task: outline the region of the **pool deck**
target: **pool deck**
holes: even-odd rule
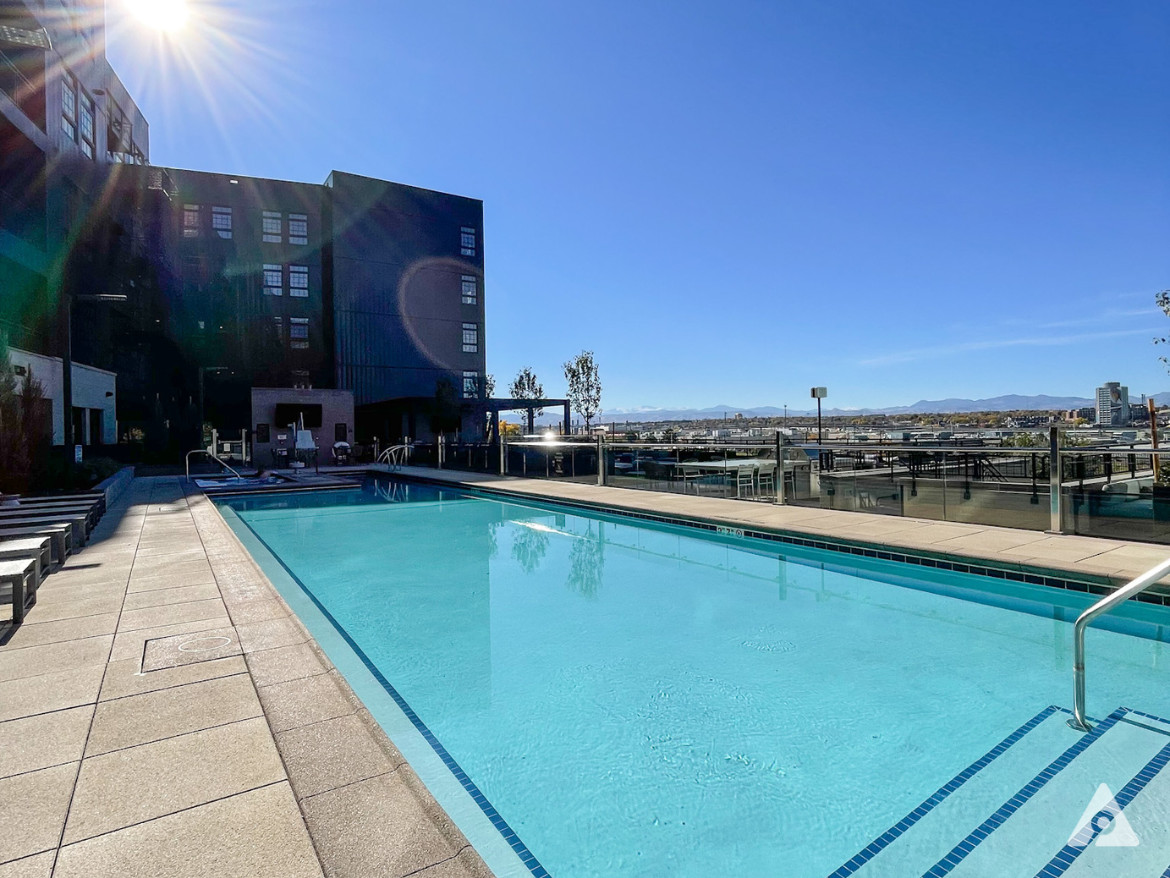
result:
[[[95,530],[89,545],[48,578],[24,624],[0,623],[0,827],[0,878],[215,875],[221,878],[334,878],[484,878],[491,875],[263,575],[207,498],[170,477],[136,479]],[[574,484],[407,467],[404,474],[512,494],[837,542],[1119,583],[1170,555],[1168,547],[989,527]]]
[[[485,878],[491,874],[300,625],[206,498],[186,490],[180,478],[136,479],[95,530],[89,544],[46,580],[22,626],[0,625],[0,878],[148,878],[213,875],[219,878],[402,878]]]

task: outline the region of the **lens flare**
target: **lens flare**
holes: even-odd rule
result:
[[[149,26],[158,30],[172,32],[180,29],[187,23],[189,12],[186,0],[127,0],[129,7],[138,20]]]

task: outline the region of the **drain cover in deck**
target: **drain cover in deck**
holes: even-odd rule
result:
[[[144,672],[170,668],[242,654],[242,650],[234,627],[228,627],[146,640],[142,668]]]

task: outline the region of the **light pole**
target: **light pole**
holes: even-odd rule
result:
[[[62,387],[63,409],[63,443],[68,451],[72,452],[75,441],[72,416],[72,333],[71,328],[73,303],[77,301],[88,302],[126,302],[128,297],[124,294],[72,294],[65,291],[62,296],[64,317],[64,331]]]
[[[827,387],[819,386],[821,387],[812,387],[810,393],[811,397],[817,400],[818,437],[818,443],[822,445],[824,441],[822,429],[821,412],[821,400],[827,396]]]

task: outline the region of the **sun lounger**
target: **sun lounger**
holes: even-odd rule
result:
[[[40,516],[62,514],[74,514],[85,515],[87,519],[87,530],[92,530],[97,524],[101,516],[95,504],[81,502],[69,501],[64,503],[36,504],[27,506],[5,507],[0,507],[0,521],[11,520],[30,515]]]
[[[27,538],[0,541],[0,561],[11,560],[18,560],[26,558],[35,558],[38,562],[36,579],[39,586],[48,573],[51,565],[51,540],[47,535]]]
[[[0,600],[7,591],[13,606],[12,621],[17,624],[23,621],[27,607],[31,607],[36,601],[36,570],[38,561],[31,559],[0,561]]]
[[[63,563],[72,550],[72,526],[68,524],[50,524],[46,525],[11,526],[0,524],[0,541],[4,541],[42,535],[49,537],[57,563]]]
[[[104,493],[100,492],[85,493],[61,494],[26,497],[17,495],[18,502],[22,506],[45,503],[68,502],[96,502],[103,514],[106,510],[106,502]]]
[[[53,524],[69,524],[72,528],[72,545],[76,548],[86,543],[90,529],[87,516],[80,513],[55,513],[33,514],[26,512],[19,516],[6,517],[0,512],[0,526],[11,525],[16,527],[29,526],[43,526]]]

